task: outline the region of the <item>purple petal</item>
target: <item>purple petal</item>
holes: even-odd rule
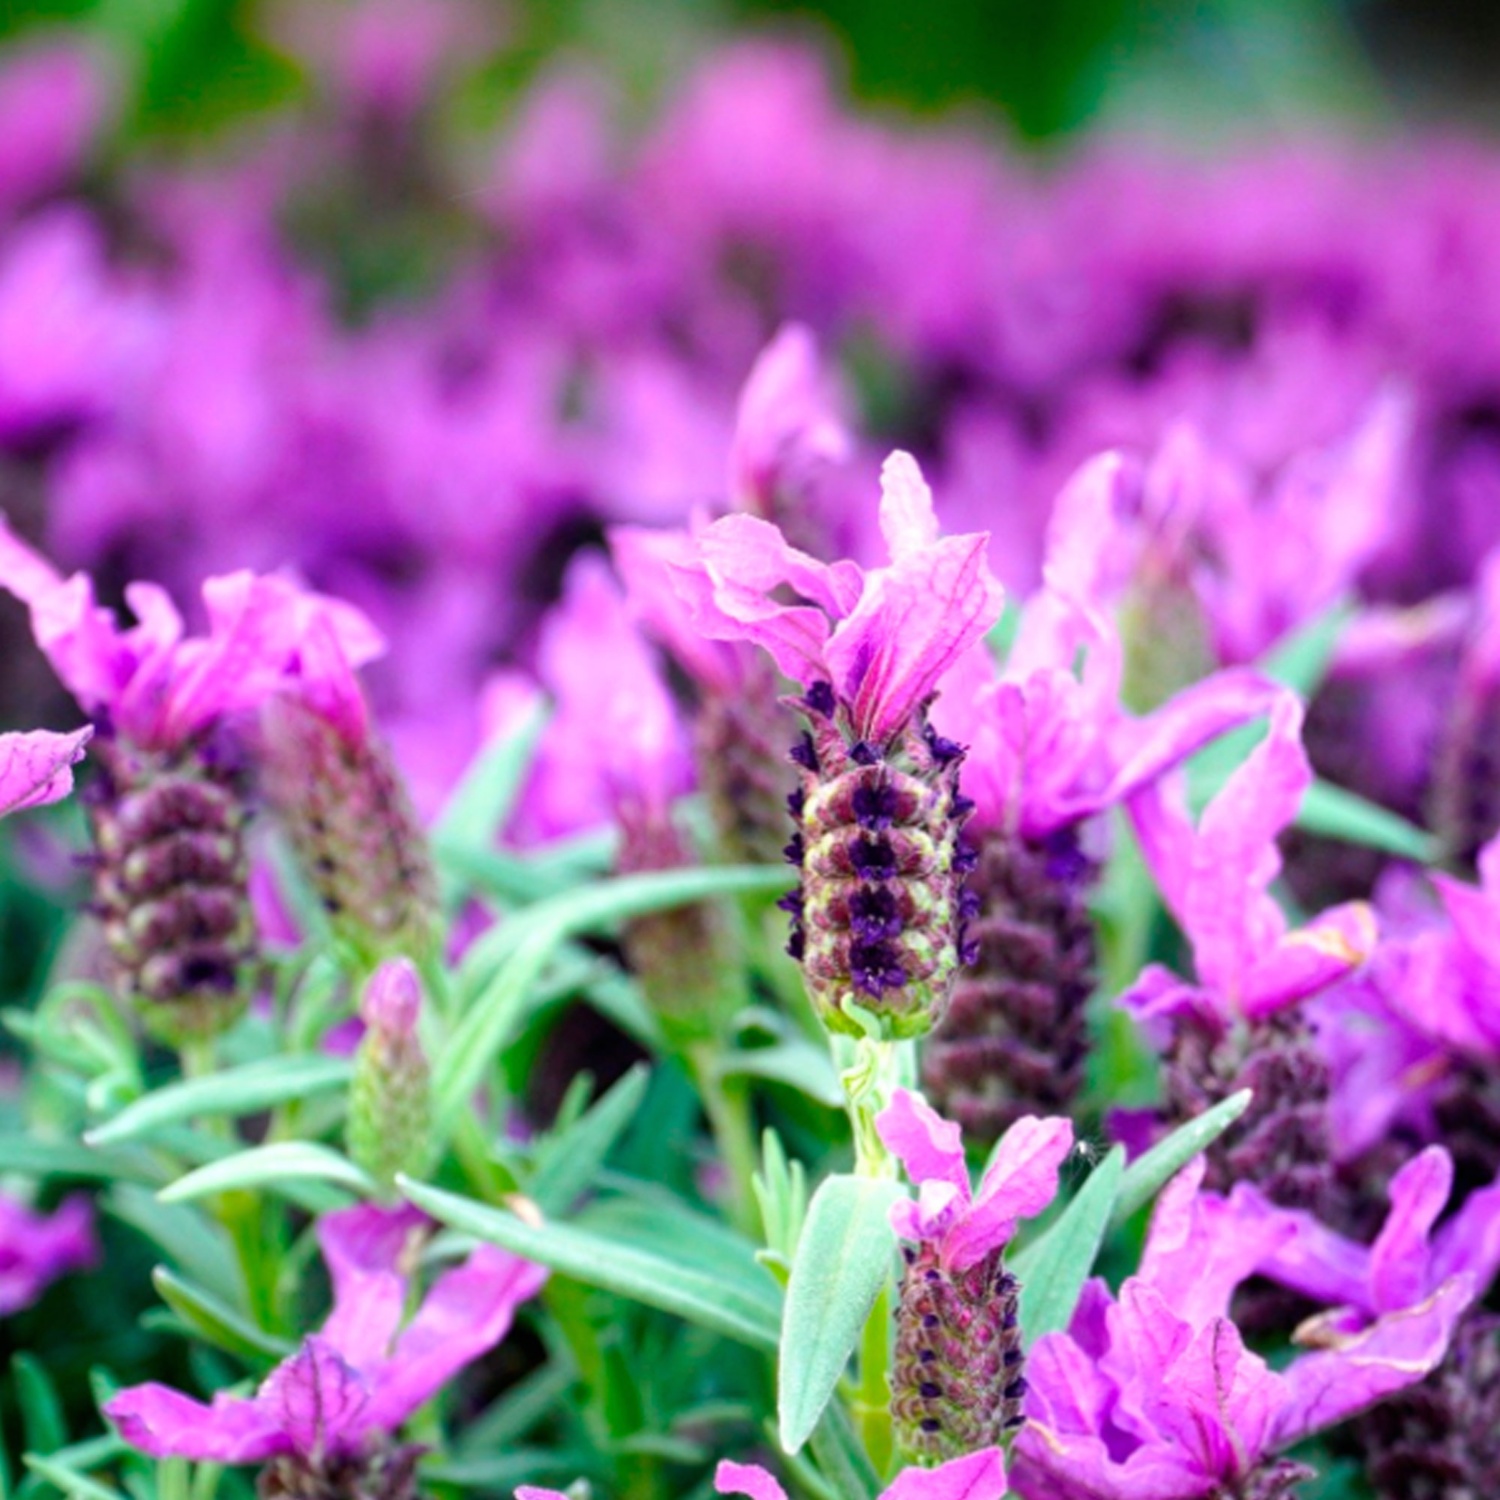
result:
[[[1491,1285],[1500,1266],[1500,1182],[1469,1194],[1459,1210],[1438,1232],[1434,1239],[1429,1274],[1431,1282],[1440,1282],[1460,1273],[1470,1273],[1477,1287],[1486,1288]]]
[[[970,1184],[959,1125],[942,1118],[919,1094],[899,1088],[893,1091],[890,1104],[876,1117],[876,1128],[882,1141],[902,1163],[910,1180],[919,1187],[929,1181],[948,1183],[967,1202],[970,1192]]]
[[[752,1500],[787,1500],[785,1490],[768,1471],[759,1465],[737,1463],[723,1459],[715,1470],[715,1489],[721,1495],[746,1495]]]
[[[487,1244],[474,1251],[464,1264],[443,1274],[434,1284],[411,1323],[399,1337],[389,1360],[373,1374],[369,1423],[390,1431],[439,1390],[459,1369],[496,1345],[509,1329],[518,1305],[536,1295],[547,1278],[546,1270]]]
[[[1018,1219],[1034,1217],[1052,1202],[1058,1190],[1058,1170],[1073,1146],[1072,1121],[1058,1117],[1041,1118],[1026,1116],[1015,1122],[1002,1137],[983,1176],[974,1204],[945,1237],[943,1259],[956,1270],[967,1269],[1013,1237]]]
[[[989,1448],[948,1461],[932,1469],[909,1468],[900,1473],[882,1495],[881,1500],[1003,1500],[1007,1487],[1003,1452],[998,1448]]]
[[[1408,1307],[1420,1300],[1431,1288],[1428,1241],[1434,1224],[1446,1206],[1453,1184],[1453,1162],[1446,1150],[1434,1145],[1403,1165],[1389,1184],[1390,1210],[1371,1251],[1368,1310],[1382,1313]]]
[[[324,1339],[357,1369],[370,1370],[387,1357],[405,1312],[408,1281],[426,1220],[420,1212],[408,1206],[388,1210],[375,1205],[358,1205],[326,1216],[317,1225],[318,1241],[333,1284],[333,1308],[321,1331]]]
[[[83,1195],[72,1195],[50,1216],[34,1212],[9,1197],[0,1195],[0,1315],[31,1305],[51,1281],[71,1271],[95,1265],[100,1257],[91,1204]]]
[[[1287,1446],[1336,1423],[1426,1375],[1441,1361],[1459,1320],[1473,1301],[1476,1286],[1468,1274],[1453,1277],[1421,1304],[1386,1315],[1361,1332],[1339,1339],[1335,1347],[1299,1357],[1284,1371],[1289,1395],[1275,1425],[1276,1446]]]
[[[912,455],[898,450],[886,459],[881,472],[882,495],[879,510],[880,527],[892,562],[918,556],[934,547],[939,539],[939,526],[930,489]]]
[[[366,1376],[349,1364],[327,1340],[314,1334],[306,1339],[299,1351],[274,1369],[258,1391],[254,1404],[273,1417],[293,1450],[304,1456],[353,1451],[367,1432],[385,1425],[373,1416],[370,1403],[371,1385]]]
[[[103,1406],[104,1415],[117,1426],[124,1440],[152,1457],[183,1457],[198,1461],[230,1464],[258,1463],[291,1451],[293,1446],[279,1418],[260,1401],[219,1395],[208,1407],[160,1384],[151,1383],[122,1390]]]
[[[1368,959],[1374,951],[1378,935],[1374,910],[1366,902],[1351,902],[1328,910],[1305,926],[1279,939],[1272,948],[1258,956],[1243,977],[1241,993],[1241,1012],[1250,1019],[1261,1019],[1331,986]]]
[[[1116,1005],[1133,1019],[1150,1045],[1159,1052],[1165,1052],[1171,1044],[1179,1022],[1186,1019],[1196,1019],[1225,1027],[1233,1020],[1219,994],[1188,983],[1160,965],[1147,966],[1133,985],[1116,998]]]
[[[94,731],[90,726],[74,732],[62,734],[45,731],[0,734],[0,815],[57,801],[72,790],[72,767],[84,755],[84,747]]]

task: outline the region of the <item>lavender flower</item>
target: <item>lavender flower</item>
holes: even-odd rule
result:
[[[1190,984],[1152,964],[1119,1001],[1167,1058],[1167,1109],[1174,1118],[1186,1118],[1242,1086],[1255,1089],[1255,1102],[1210,1153],[1215,1186],[1244,1177],[1262,1183],[1277,1200],[1296,1205],[1323,1203],[1331,1189],[1327,1066],[1297,1007],[1361,964],[1374,946],[1374,914],[1363,902],[1332,908],[1293,932],[1268,889],[1281,867],[1274,837],[1293,820],[1312,775],[1300,743],[1301,704],[1287,693],[1273,707],[1268,732],[1206,808],[1196,829],[1169,795],[1154,787],[1134,796],[1131,805],[1142,847],[1166,901],[1193,945],[1198,984]]]
[[[905,1251],[907,1265],[898,1306],[896,1354],[891,1379],[895,1434],[904,1452],[927,1463],[973,1454],[999,1443],[1018,1422],[1026,1388],[1018,1316],[1019,1282],[1003,1266],[1002,1255],[1019,1219],[1039,1214],[1057,1194],[1059,1168],[1072,1146],[1073,1132],[1068,1120],[1024,1118],[1012,1125],[996,1148],[976,1194],[971,1187],[959,1126],[943,1120],[919,1096],[899,1089],[877,1122],[882,1140],[902,1162],[919,1195],[898,1203],[891,1214],[896,1233],[916,1246]]]
[[[931,732],[925,709],[943,674],[998,616],[1001,594],[985,563],[983,535],[939,539],[930,494],[911,458],[898,452],[885,464],[880,515],[892,563],[868,574],[847,560],[827,566],[793,549],[775,527],[746,515],[721,519],[696,537],[695,562],[674,574],[700,628],[711,639],[745,639],[765,648],[782,671],[808,689],[800,704],[813,729],[795,756],[805,775],[793,808],[802,826],[788,853],[804,870],[794,916],[793,946],[823,1020],[834,1030],[860,1031],[844,1004],[866,1006],[899,1035],[921,1035],[945,1009],[960,959],[959,887],[966,859],[957,842],[966,807],[956,792],[961,749]],[[811,603],[784,604],[776,591],[784,585]]]
[[[422,985],[416,969],[407,959],[392,959],[380,965],[367,983],[359,1008],[366,1030],[358,1048],[350,1091],[346,1134],[350,1157],[389,1192],[398,1172],[419,1176],[426,1170],[431,1145],[430,1132],[431,1107],[430,1069],[417,1032],[423,998]]]
[[[79,1196],[67,1198],[52,1216],[35,1213],[6,1196],[0,1194],[0,1315],[12,1313],[31,1305],[51,1281],[71,1271],[89,1267],[99,1259],[99,1248],[94,1230],[92,1210],[87,1200]]]
[[[265,1465],[262,1493],[289,1496],[307,1493],[308,1485],[376,1493],[388,1500],[414,1495],[413,1467],[420,1450],[395,1443],[398,1427],[468,1363],[495,1345],[509,1329],[517,1306],[538,1292],[547,1273],[497,1248],[485,1245],[438,1278],[404,1327],[413,1264],[425,1221],[414,1209],[355,1206],[320,1220],[317,1236],[333,1282],[334,1303],[323,1329],[268,1375],[252,1398],[217,1394],[209,1407],[156,1383],[127,1388],[108,1401],[104,1411],[130,1444],[155,1457],[181,1456],[204,1462]]]
[[[1300,1220],[1262,1220],[1252,1233],[1237,1213],[1226,1220],[1222,1200],[1197,1193],[1203,1170],[1201,1159],[1171,1183],[1158,1204],[1139,1274],[1126,1280],[1116,1301],[1099,1281],[1089,1284],[1069,1332],[1047,1335],[1031,1350],[1027,1420],[1016,1443],[1011,1483],[1026,1500],[1190,1500],[1229,1493],[1265,1500],[1285,1496],[1308,1471],[1276,1456],[1284,1449],[1420,1379],[1439,1362],[1477,1287],[1472,1270],[1427,1265],[1401,1205],[1393,1206],[1393,1239],[1403,1241],[1398,1273],[1375,1315],[1352,1322],[1341,1313],[1307,1330],[1312,1347],[1277,1374],[1245,1347],[1227,1307],[1237,1285],[1284,1254]],[[1335,1262],[1346,1254],[1337,1244],[1314,1251],[1325,1282],[1334,1269],[1317,1252],[1331,1248]]]

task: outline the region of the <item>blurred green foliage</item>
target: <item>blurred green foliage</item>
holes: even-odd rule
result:
[[[1021,138],[1037,141],[1065,135],[1121,104],[1173,115],[1280,116],[1286,108],[1359,109],[1370,103],[1372,73],[1353,29],[1361,0],[938,0],[924,7],[893,0],[479,0],[493,6],[505,41],[499,56],[481,60],[462,97],[467,118],[493,116],[541,62],[563,51],[603,59],[631,97],[650,96],[683,67],[695,48],[735,27],[792,23],[843,52],[852,86],[864,97],[925,111],[979,100],[998,110]],[[0,39],[39,26],[73,23],[103,35],[125,73],[124,138],[192,138],[297,98],[305,88],[299,68],[267,36],[266,7],[235,0],[0,0]],[[313,11],[342,0],[306,0]]]

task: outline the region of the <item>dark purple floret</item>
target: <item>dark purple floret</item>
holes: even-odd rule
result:
[[[924,734],[929,752],[937,765],[941,767],[951,764],[961,758],[965,752],[962,746],[936,732],[929,723],[924,726]]]
[[[799,785],[786,795],[786,806],[793,819],[800,821],[804,813],[806,800],[806,790]]]
[[[786,947],[786,951],[789,956],[799,962],[804,958],[805,950],[805,933],[799,925],[794,925],[790,931]]]
[[[898,808],[898,800],[895,788],[887,783],[866,783],[860,785],[852,796],[852,806],[856,822],[863,828],[873,831],[883,831],[892,827]]]
[[[809,710],[824,717],[830,717],[836,712],[836,699],[830,683],[826,681],[819,681],[810,686],[803,701]]]
[[[855,941],[850,948],[850,971],[856,987],[877,999],[888,989],[897,989],[905,984],[907,977],[895,949],[884,942],[868,942]]]
[[[884,837],[862,838],[853,841],[850,848],[850,861],[858,877],[867,880],[893,880],[897,874],[896,856],[890,840]]]
[[[964,843],[960,842],[955,849],[953,860],[953,871],[959,875],[966,875],[971,873],[978,867],[979,857],[977,849]]]
[[[975,810],[976,804],[974,800],[955,790],[950,803],[950,816],[957,821],[961,821],[965,819]]]
[[[805,860],[805,850],[803,838],[801,833],[795,833],[783,849],[783,855],[787,862],[800,868]]]
[[[893,893],[885,886],[872,886],[856,891],[850,901],[851,928],[858,937],[869,940],[898,937],[903,927],[897,901]]]
[[[867,741],[860,740],[850,747],[849,753],[851,760],[857,765],[865,767],[872,766],[880,763],[883,758],[879,750]]]
[[[776,906],[798,918],[802,917],[804,906],[804,896],[800,889],[788,892],[777,900]]]
[[[798,741],[794,743],[789,752],[789,757],[793,763],[814,774],[819,770],[818,758],[811,734],[805,731]]]

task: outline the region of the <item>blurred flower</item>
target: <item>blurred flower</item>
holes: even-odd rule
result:
[[[100,1256],[95,1234],[92,1210],[87,1200],[80,1196],[68,1197],[52,1216],[35,1213],[6,1196],[0,1194],[0,1316],[15,1312],[32,1304],[50,1282],[69,1272],[94,1265]]]

